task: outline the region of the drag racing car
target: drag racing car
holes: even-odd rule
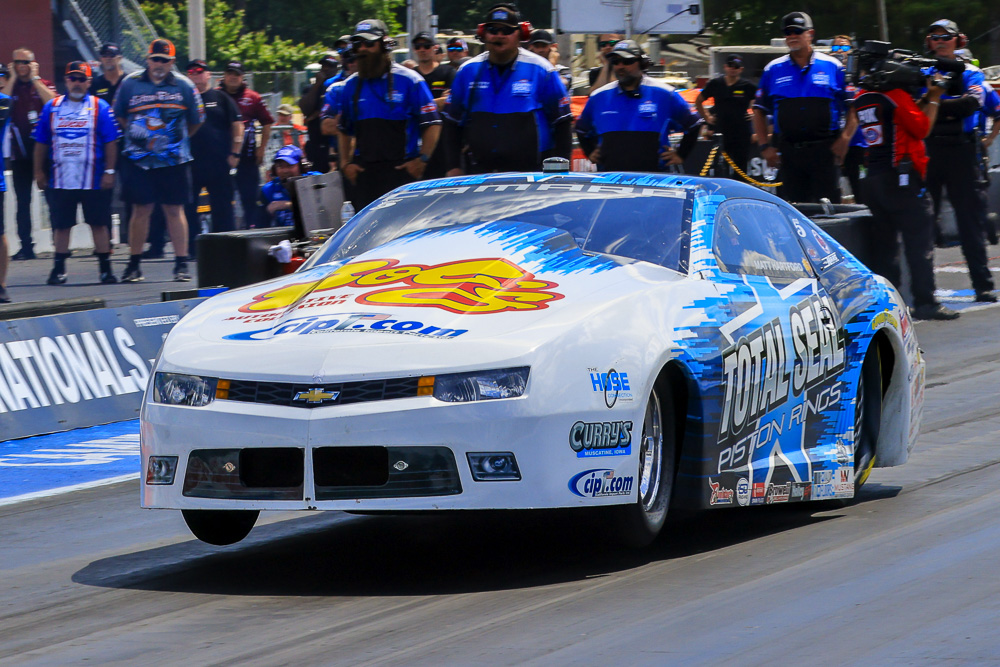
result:
[[[261,510],[343,510],[361,513],[556,508],[589,508],[621,542],[642,546],[657,536],[671,507],[718,508],[851,498],[874,467],[902,465],[917,438],[923,401],[924,363],[901,295],[796,209],[767,193],[730,180],[627,173],[573,174],[528,173],[475,176],[419,182],[392,191],[356,215],[294,274],[217,295],[192,310],[168,335],[158,356],[141,411],[142,507],[179,509],[196,537],[213,544],[232,544],[248,535]]]

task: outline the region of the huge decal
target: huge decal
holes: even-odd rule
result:
[[[274,312],[298,305],[308,296],[312,301],[318,294],[335,290],[361,290],[361,294],[335,295],[332,302],[341,302],[350,297],[358,304],[372,306],[429,307],[460,314],[491,314],[514,311],[527,311],[547,308],[550,302],[563,298],[562,294],[552,291],[558,283],[536,279],[534,275],[506,259],[498,258],[481,258],[448,262],[434,265],[402,264],[396,259],[376,259],[351,262],[340,267],[321,279],[283,286],[256,296],[238,310],[248,314]]]

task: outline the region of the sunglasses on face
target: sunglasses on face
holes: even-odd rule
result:
[[[851,46],[847,45],[832,45],[831,48],[831,52],[847,52],[851,50]]]
[[[604,41],[599,41],[598,44],[599,48],[603,48],[613,46],[618,43],[619,40],[608,40]]]
[[[28,65],[32,62],[30,60],[18,59],[13,61],[15,65]]]
[[[108,58],[117,57],[119,54],[111,52],[100,53],[100,58]]]
[[[454,46],[452,47],[448,47],[447,49],[448,51],[459,52],[464,50],[463,47],[458,46]]]
[[[187,72],[190,75],[199,75],[208,71],[208,70],[201,68],[195,68],[191,69],[188,69]]]
[[[783,32],[786,36],[793,35],[800,35],[804,33],[806,29],[798,27],[786,27]]]
[[[148,58],[150,62],[161,64],[166,64],[171,62],[171,58],[153,56]]]
[[[948,34],[933,34],[935,35],[930,35],[930,39],[933,41],[951,41],[955,36]]]
[[[630,65],[636,61],[635,59],[627,59],[617,56],[611,56],[607,59],[611,66],[624,65]]]
[[[485,32],[490,35],[498,35],[498,34],[506,36],[513,34],[516,30],[516,28],[509,26],[494,25],[490,25],[485,28]]]
[[[352,42],[353,47],[356,49],[362,46],[369,48],[373,47],[380,42],[376,40],[357,39]]]
[[[82,76],[68,76],[67,79],[68,81],[76,83],[82,83],[87,81],[87,78]]]
[[[416,50],[424,50],[433,48],[433,45],[428,43],[417,43],[419,44],[414,44],[413,47]]]

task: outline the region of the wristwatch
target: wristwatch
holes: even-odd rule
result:
[[[103,173],[109,175],[114,175],[116,172],[116,170],[112,168],[108,168],[110,169],[105,169]]]

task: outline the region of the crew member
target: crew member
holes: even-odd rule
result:
[[[993,293],[994,281],[988,265],[983,230],[979,218],[981,202],[976,192],[977,167],[975,130],[978,112],[985,101],[984,76],[978,68],[966,63],[961,76],[955,74],[947,91],[941,98],[938,116],[927,139],[928,162],[927,187],[935,201],[938,211],[942,187],[946,187],[954,210],[962,251],[968,267],[976,302],[997,302],[997,297]],[[945,19],[934,22],[928,29],[927,43],[934,56],[953,59],[957,48],[964,46],[965,39],[955,22]]]
[[[738,168],[745,173],[748,164],[751,141],[751,128],[748,116],[750,106],[754,100],[757,88],[753,83],[743,77],[744,67],[742,59],[736,54],[730,54],[725,58],[723,74],[710,80],[695,100],[695,106],[712,131],[722,133],[722,147],[724,151]],[[705,109],[704,104],[708,98],[714,99],[711,113]]]
[[[457,71],[460,66],[470,59],[467,42],[462,37],[451,37],[446,44],[446,53],[447,61],[442,64],[447,64]]]
[[[320,175],[319,171],[306,171],[306,166],[303,162],[303,153],[295,144],[282,147],[276,152],[270,173],[271,179],[262,186],[259,198],[259,204],[262,209],[260,217],[264,226],[294,226],[294,208],[287,185],[288,179],[304,175]]]
[[[569,159],[572,147],[571,116],[568,96],[556,70],[548,61],[519,46],[520,40],[527,37],[529,28],[515,8],[502,4],[493,6],[488,12],[485,23],[479,27],[478,34],[485,44],[485,51],[466,63],[457,73],[445,111],[445,154],[450,176],[472,173],[539,170],[545,157],[561,157]]]
[[[873,215],[873,247],[877,248],[874,270],[901,288],[898,236],[902,234],[903,246],[910,275],[914,307],[911,312],[916,319],[950,320],[959,317],[958,313],[941,305],[935,297],[935,282],[933,270],[933,227],[928,211],[924,188],[927,160],[923,142],[937,116],[942,88],[933,85],[918,107],[908,92],[900,88],[884,91],[862,90],[855,100],[842,136],[849,140],[855,133],[851,128],[858,127],[867,144],[867,177],[861,181],[865,200]],[[867,88],[863,79],[860,87]]]
[[[189,167],[191,159],[190,140],[204,121],[204,109],[200,95],[188,79],[173,74],[171,70],[176,59],[176,49],[168,39],[156,39],[151,42],[146,59],[146,68],[128,75],[122,82],[115,99],[114,112],[125,133],[122,162],[129,166],[124,172],[124,189],[133,207],[129,234],[131,255],[121,282],[135,283],[143,280],[140,264],[151,212],[155,204],[162,204],[175,254],[174,280],[184,282],[191,281],[188,269],[188,226],[183,207],[192,198]]]
[[[320,173],[326,173],[330,170],[329,147],[329,140],[322,132],[322,120],[321,113],[323,105],[323,97],[327,86],[326,82],[337,75],[339,67],[338,57],[332,53],[326,53],[319,60],[320,69],[317,73],[314,82],[302,96],[299,100],[298,105],[303,115],[305,125],[307,129],[307,140],[305,146],[305,153],[308,159]]]
[[[783,183],[778,194],[789,202],[817,202],[823,197],[835,203],[840,202],[838,161],[846,149],[847,141],[839,137],[845,96],[844,68],[837,59],[812,49],[814,31],[811,16],[802,12],[793,12],[783,17],[782,26],[790,53],[768,63],[761,78],[754,110],[754,128],[761,155],[771,167],[779,167],[778,179]],[[768,137],[767,115],[773,115],[774,137]]]
[[[411,42],[417,61],[416,71],[421,75],[429,88],[439,111],[443,108],[452,85],[456,70],[449,65],[439,64],[435,59],[436,42],[429,33],[418,33]],[[430,179],[443,177],[446,171],[442,144],[439,140],[430,161],[425,168],[424,178]]]
[[[390,54],[394,41],[389,37],[386,25],[381,20],[369,19],[358,24],[351,40],[357,56],[358,71],[346,81],[340,94],[339,155],[343,175],[354,187],[352,200],[357,210],[396,187],[422,178],[426,164],[430,161],[440,134],[440,116],[429,89],[420,74],[392,62]]]
[[[551,33],[545,30],[537,29],[532,31],[528,41],[527,49],[552,63],[560,77],[567,91],[572,91],[572,74],[570,68],[553,61],[553,57],[558,55],[557,50],[557,46],[553,40]]]
[[[619,34],[601,34],[598,38],[598,58],[601,64],[591,69],[588,73],[588,78],[591,94],[609,83],[614,81],[615,77],[607,57],[615,45],[624,38]]]
[[[672,86],[655,81],[642,73],[651,63],[641,48],[633,40],[623,40],[616,44],[607,59],[611,64],[617,82],[608,84],[590,96],[576,124],[576,130],[580,145],[589,159],[597,165],[600,171],[663,171],[667,157],[664,153],[669,147],[669,132],[684,132],[697,121],[687,103]]]
[[[249,229],[255,225],[256,201],[260,183],[260,166],[263,161],[266,147],[270,140],[271,128],[275,121],[259,94],[244,83],[244,68],[241,62],[231,61],[226,65],[220,88],[230,95],[239,108],[244,126],[243,146],[237,168],[236,185],[244,215],[244,226]],[[260,126],[261,136],[258,143],[255,123]]]
[[[82,208],[85,222],[91,227],[95,251],[99,264],[99,281],[104,284],[116,283],[110,260],[111,195],[114,186],[119,130],[108,102],[87,93],[93,77],[90,65],[79,60],[67,64],[65,76],[66,94],[46,103],[33,132],[34,146],[34,175],[37,188],[47,193],[55,251],[53,268],[47,281],[49,285],[66,284],[66,261],[71,255],[69,248],[71,231],[76,222],[78,206]],[[48,176],[44,170],[47,163],[51,165]]]

